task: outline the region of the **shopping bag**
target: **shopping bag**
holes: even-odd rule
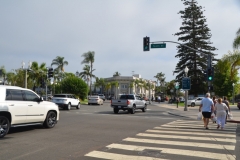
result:
[[[216,117],[214,113],[211,114],[211,119],[215,118]]]
[[[202,113],[200,111],[197,115],[197,120],[202,120]]]
[[[232,120],[233,118],[233,116],[229,111],[228,115],[228,119]]]

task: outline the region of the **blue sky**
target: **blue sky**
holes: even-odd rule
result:
[[[167,82],[175,78],[172,73],[178,61],[175,57],[176,53],[176,44],[167,43],[167,48],[163,49],[153,49],[148,52],[143,52],[142,47],[143,42],[143,37],[149,36],[151,41],[159,41],[164,40],[177,41],[177,37],[172,34],[178,32],[182,21],[177,13],[185,8],[181,0],[176,0],[120,0],[59,0],[23,0],[19,1],[15,0],[0,0],[0,21],[1,25],[0,36],[0,66],[5,66],[6,70],[16,69],[21,67],[21,62],[36,61],[39,63],[45,62],[50,67],[52,60],[58,56],[64,57],[70,64],[64,68],[66,72],[72,72],[81,71],[84,66],[80,62],[84,59],[80,56],[87,51],[95,51],[95,60],[94,67],[96,70],[94,74],[99,77],[104,78],[111,77],[116,71],[120,72],[122,76],[130,76],[133,70],[135,74],[141,74],[143,78],[154,80],[154,76],[160,72],[164,72]],[[221,58],[225,54],[232,50],[232,43],[237,31],[240,26],[240,4],[238,0],[229,0],[225,1],[221,0],[198,0],[199,5],[205,7],[204,16],[206,16],[208,26],[211,30],[212,36],[211,41],[218,50],[214,54],[218,54],[217,58]]]

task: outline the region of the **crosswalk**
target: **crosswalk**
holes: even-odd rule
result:
[[[203,122],[199,121],[178,120],[150,129],[146,130],[145,132],[136,134],[136,136],[123,139],[120,143],[114,143],[106,146],[103,150],[93,151],[86,154],[85,157],[96,159],[119,160],[171,160],[169,159],[178,160],[205,160],[209,159],[226,160],[236,160],[235,152],[236,136],[236,124],[227,124],[226,129],[224,130],[216,130],[216,124],[209,124],[209,130],[205,130],[203,126]]]

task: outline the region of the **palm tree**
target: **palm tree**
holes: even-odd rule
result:
[[[1,66],[0,69],[1,75],[0,76],[4,77],[3,78],[3,84],[5,84],[6,76],[6,71],[4,66]]]
[[[108,94],[109,97],[109,90],[111,87],[111,83],[106,83],[105,88],[107,90]]]
[[[95,75],[92,75],[90,70],[90,66],[89,65],[85,65],[83,69],[83,72],[81,72],[80,71],[79,76],[85,80],[87,83],[89,87],[89,83],[90,77],[95,77]],[[95,70],[94,68],[93,72]],[[90,87],[91,89],[91,86]]]
[[[30,79],[31,78],[34,82],[34,88],[36,84],[37,85],[40,85],[40,83],[42,80],[43,79],[47,79],[43,77],[47,76],[46,75],[47,70],[46,67],[46,63],[41,63],[39,66],[38,62],[34,61],[35,62],[32,62],[31,68],[32,72],[29,72]]]
[[[95,60],[95,56],[94,58],[95,54],[95,52],[93,51],[89,51],[85,53],[83,53],[82,57],[84,57],[83,62],[82,60],[81,64],[89,64],[90,62],[90,95],[92,93],[91,89],[92,81],[93,74],[91,73],[96,69],[93,69],[93,64]]]
[[[121,74],[119,72],[115,72],[113,76],[120,76]]]
[[[52,60],[51,66],[56,65],[58,70],[64,72],[64,66],[69,64],[68,63],[67,61],[64,61],[64,57],[57,56],[56,58]]]
[[[232,52],[229,51],[228,54],[223,56],[222,60],[225,61],[229,62],[231,66],[230,77],[231,75],[230,79],[232,80],[235,75],[238,74],[238,70],[240,69],[240,52],[239,50],[235,50]]]
[[[117,88],[119,85],[120,84],[116,81],[110,83],[115,87],[115,97],[117,100],[118,97],[117,92]]]
[[[240,48],[240,27],[236,33],[236,38],[234,40],[233,44],[233,48],[238,49],[239,46]]]
[[[131,90],[134,86],[134,81],[132,81],[131,83],[130,81],[129,90],[130,88],[129,93],[130,94],[131,94]]]

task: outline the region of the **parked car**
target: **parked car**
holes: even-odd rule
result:
[[[104,94],[98,94],[98,96],[102,99],[103,99],[104,102],[105,100],[106,99]]]
[[[139,96],[131,94],[126,94],[128,95],[122,95],[121,94],[120,99],[115,99],[111,100],[111,107],[112,107],[115,114],[116,114],[120,111],[118,110],[124,110],[122,111],[128,110],[129,113],[134,114],[136,109],[140,109],[144,112],[146,112],[147,106],[147,104],[145,100]]]
[[[204,97],[198,97],[192,100],[187,100],[187,105],[192,107],[196,106],[200,106],[201,102]]]
[[[179,98],[179,102],[185,102],[185,98],[181,97]]]
[[[63,109],[70,110],[72,106],[73,107],[76,107],[76,109],[80,109],[81,105],[80,100],[76,98],[73,94],[55,94],[52,98],[52,102],[53,102],[59,106],[59,107]]]
[[[0,88],[0,138],[3,138],[8,132],[11,126],[12,127],[16,127],[34,125],[43,125],[47,128],[53,128],[57,123],[59,119],[59,110],[57,105],[51,102],[45,101],[44,102],[43,97],[41,97],[33,91],[28,89],[23,88],[14,86],[7,86],[1,85]]]
[[[88,105],[93,104],[103,105],[103,99],[100,98],[100,96],[89,96],[88,99]]]

